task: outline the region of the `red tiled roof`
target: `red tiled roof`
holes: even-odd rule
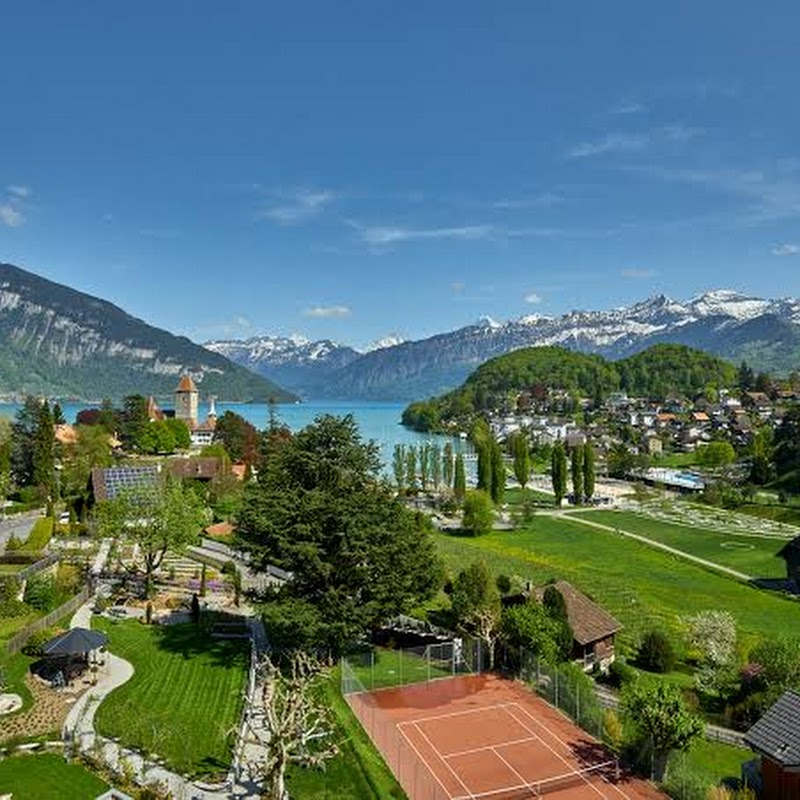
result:
[[[231,536],[235,530],[233,525],[230,522],[225,521],[213,524],[204,529],[206,534],[219,536]]]

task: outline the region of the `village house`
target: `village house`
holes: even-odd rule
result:
[[[551,585],[560,593],[564,600],[568,622],[573,634],[574,643],[572,657],[586,672],[595,669],[605,672],[615,659],[615,636],[622,629],[622,625],[600,606],[595,603],[566,581],[560,580]],[[541,603],[547,586],[536,588],[533,593],[537,600]]]

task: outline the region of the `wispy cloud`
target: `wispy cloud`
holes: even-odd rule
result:
[[[612,107],[608,110],[608,113],[614,115],[631,115],[644,113],[648,111],[648,107],[640,102],[623,101]]]
[[[620,271],[620,277],[627,279],[640,280],[655,277],[656,274],[654,270],[650,269],[634,268],[625,268]]]
[[[800,254],[800,246],[795,244],[784,243],[773,247],[770,251],[772,255],[780,257]]]
[[[359,241],[379,251],[397,244],[417,241],[450,240],[475,241],[480,240],[494,240],[499,241],[516,238],[531,237],[554,237],[563,233],[560,229],[541,227],[511,227],[486,223],[436,227],[413,227],[388,225],[366,225],[354,220],[347,220],[347,224],[354,229]]]
[[[649,167],[643,171],[664,180],[688,183],[742,198],[749,203],[746,213],[740,214],[737,221],[741,224],[753,224],[800,217],[800,183],[794,169],[778,169],[773,171],[725,169],[721,170],[667,169],[660,167]]]
[[[554,206],[564,202],[564,198],[556,193],[547,192],[528,198],[519,198],[515,199],[507,198],[501,199],[496,201],[491,204],[492,208],[503,210],[511,210],[533,208],[538,208]]]
[[[600,155],[608,153],[638,151],[646,147],[650,141],[649,134],[631,134],[619,132],[610,132],[597,139],[580,143],[570,148],[567,152],[568,158],[582,158]]]
[[[29,186],[16,184],[12,184],[7,187],[8,194],[18,198],[25,199],[32,195],[32,190]]]
[[[14,228],[22,226],[25,223],[26,219],[23,213],[16,208],[9,202],[0,204],[0,222],[6,226]]]
[[[321,189],[296,188],[288,192],[280,192],[281,202],[276,205],[262,211],[260,216],[282,226],[295,226],[306,222],[317,216],[329,205],[338,198],[338,194],[332,190]]]
[[[703,134],[704,130],[700,128],[686,125],[682,123],[674,123],[664,126],[659,130],[663,136],[667,141],[680,142],[687,142]]]
[[[337,305],[325,306],[317,305],[305,309],[302,316],[317,318],[342,318],[350,316],[352,312],[349,306],[341,305]]]
[[[529,304],[538,304],[542,302],[542,298],[539,294],[534,292],[530,292],[524,296],[524,301]]]

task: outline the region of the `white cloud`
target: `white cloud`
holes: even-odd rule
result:
[[[7,188],[8,193],[18,198],[25,199],[31,196],[32,192],[31,187],[24,185],[20,185],[9,185]]]
[[[676,142],[687,142],[703,134],[703,129],[686,125],[681,123],[674,123],[662,127],[661,132],[665,139]]]
[[[773,247],[770,251],[772,255],[781,257],[784,256],[790,256],[800,254],[800,246],[795,244],[785,243]]]
[[[463,292],[466,287],[465,283],[461,281],[455,281],[450,284],[451,291],[457,294]]]
[[[25,222],[25,216],[9,203],[0,204],[0,222],[9,227],[21,227]]]
[[[352,312],[348,306],[341,305],[323,306],[318,305],[307,308],[303,311],[303,315],[307,317],[324,318],[341,318],[350,316]]]
[[[625,268],[620,271],[620,276],[624,278],[638,280],[651,278],[655,276],[655,271],[651,269],[631,268]]]
[[[644,104],[636,102],[622,102],[609,109],[609,113],[615,115],[629,115],[643,113],[649,110]]]
[[[300,188],[281,195],[285,202],[265,210],[259,215],[281,226],[289,226],[298,225],[313,218],[338,197],[336,193],[330,190],[316,190]]]
[[[451,239],[484,239],[490,237],[496,229],[492,226],[484,224],[450,227],[428,228],[411,228],[391,226],[370,226],[358,227],[359,237],[365,243],[376,246],[385,245],[414,240]]]
[[[649,144],[651,138],[646,134],[631,134],[616,132],[611,132],[598,139],[577,144],[567,151],[567,156],[571,158],[581,158],[616,152],[627,152],[641,150]]]
[[[530,292],[524,297],[524,301],[529,304],[538,304],[542,302],[542,297],[538,294],[534,292]]]
[[[512,199],[505,198],[492,203],[492,207],[496,209],[505,209],[509,210],[546,207],[556,205],[564,201],[562,196],[551,192],[544,193],[530,198]]]

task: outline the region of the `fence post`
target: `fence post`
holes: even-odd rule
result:
[[[555,706],[559,708],[558,689],[558,675],[559,673],[557,668],[555,668],[553,673],[554,677],[554,690]]]
[[[580,726],[580,686],[576,684],[576,690],[575,694],[576,698],[576,721]]]
[[[370,691],[374,690],[374,677],[375,655],[375,651],[370,649]]]

